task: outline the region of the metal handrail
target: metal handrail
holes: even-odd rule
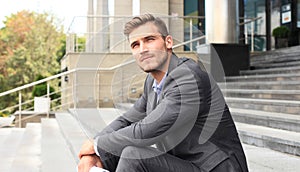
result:
[[[192,43],[196,41],[197,41],[201,40],[205,38],[205,35],[198,37],[190,40],[188,41],[183,42],[173,46],[172,48],[174,49],[187,44]]]
[[[262,19],[261,15],[260,17],[252,18],[244,18],[248,20],[250,20],[245,22],[239,23],[239,26],[242,26],[250,23],[251,25],[251,52],[254,52],[254,22],[258,20]],[[247,27],[245,27],[245,44],[248,44],[248,34]]]
[[[241,26],[252,22],[258,20],[262,18],[262,16],[254,18],[244,18],[250,20],[245,22],[239,23],[240,27]]]
[[[54,75],[47,78],[42,79],[31,83],[29,84],[24,85],[13,89],[11,90],[0,93],[0,97],[16,92],[17,92],[30,87],[43,83],[57,78],[70,74],[76,71],[76,69],[75,69],[68,71]]]
[[[19,113],[19,119],[17,120],[19,123],[19,127],[21,127],[21,121],[38,115],[35,113],[23,119],[21,118],[22,114],[22,105],[27,104],[28,101],[24,102],[22,102],[21,93],[20,91],[25,90],[23,89],[29,88],[42,83],[47,83],[47,95],[44,96],[48,97],[52,94],[54,94],[49,92],[49,82],[48,84],[47,82],[61,77],[67,75],[80,71],[111,71],[122,67],[131,64],[135,62],[135,60],[131,60],[108,68],[78,68],[63,72],[46,78],[27,84],[10,90],[0,93],[0,97],[1,97],[17,92],[19,92],[19,104],[14,106],[5,108],[4,110],[8,109],[9,108],[14,108],[19,107],[19,110],[16,112]],[[198,41],[205,38],[205,36],[200,36],[202,37],[195,38],[191,40],[183,42],[172,47],[174,49],[179,47],[193,42]],[[49,117],[49,112],[47,112],[47,117]],[[33,100],[29,100],[30,103]],[[71,104],[70,102],[66,104]],[[64,90],[60,90],[61,92]],[[60,105],[58,106],[62,106],[64,105]]]

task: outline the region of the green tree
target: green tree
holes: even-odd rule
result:
[[[59,24],[59,20],[54,16],[47,13],[38,13],[27,11],[22,11],[5,18],[5,27],[0,30],[0,78],[7,78],[0,80],[7,90],[35,81],[36,76],[41,75],[47,77],[57,73],[60,71],[59,59],[61,59],[64,54],[65,44],[65,36],[63,32],[63,27]],[[26,94],[24,94],[24,98],[28,98],[31,94],[32,89]]]

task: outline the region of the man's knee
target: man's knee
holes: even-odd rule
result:
[[[141,155],[143,152],[143,148],[141,148],[133,146],[128,146],[124,148],[121,154],[120,160],[119,161],[118,166],[116,171],[119,172],[137,171],[142,171],[143,167],[142,157]]]
[[[128,146],[124,148],[121,154],[121,158],[136,159],[146,159],[153,158],[159,156],[163,154],[164,153],[159,151],[155,148],[151,147],[140,147],[132,146]]]
[[[124,148],[121,154],[121,158],[132,159],[140,159],[141,157],[142,152],[144,152],[143,148],[132,146],[128,146]]]

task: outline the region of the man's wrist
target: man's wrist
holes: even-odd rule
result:
[[[80,157],[80,159],[85,156],[97,156],[96,153],[92,153],[94,154],[82,154]]]
[[[96,155],[99,156],[100,156],[99,151],[98,153],[97,140],[99,139],[95,138],[94,141],[94,150]]]

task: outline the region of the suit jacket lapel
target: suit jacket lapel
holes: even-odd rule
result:
[[[150,112],[154,110],[157,104],[159,104],[159,102],[163,99],[162,92],[160,95],[158,103],[157,100],[157,94],[153,91],[152,86],[153,85],[149,85],[148,96],[148,105],[150,105],[146,107],[150,107],[146,109]],[[170,62],[168,69],[168,74],[174,69],[178,66],[179,60],[179,58],[173,53],[171,57]],[[151,77],[151,82],[149,82],[149,83],[153,84],[154,80],[155,79]],[[164,90],[164,85],[163,88]]]

